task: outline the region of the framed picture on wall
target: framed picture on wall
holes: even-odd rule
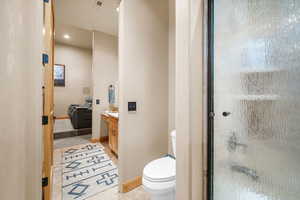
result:
[[[65,87],[65,65],[59,64],[55,64],[54,67],[54,86],[61,87]]]

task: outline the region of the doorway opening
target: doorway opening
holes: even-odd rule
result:
[[[119,176],[118,169],[118,14],[119,0],[105,1],[80,1],[64,0],[55,2],[55,35],[53,81],[54,104],[53,163],[53,191],[52,196],[56,200],[100,198],[104,195],[118,193]]]

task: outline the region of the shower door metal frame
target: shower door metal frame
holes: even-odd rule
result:
[[[207,21],[207,82],[207,91],[208,89],[207,98],[207,115],[208,113],[207,120],[207,144],[208,142],[207,149],[207,176],[207,200],[213,200],[214,198],[214,141],[214,114],[215,116],[214,109],[214,0],[207,0],[207,16],[208,14]]]

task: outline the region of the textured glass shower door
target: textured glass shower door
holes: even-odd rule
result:
[[[215,115],[213,121],[213,185],[213,200],[300,200],[300,0],[214,0],[213,29],[214,54],[213,59],[213,106]]]

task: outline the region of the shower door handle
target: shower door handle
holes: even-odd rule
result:
[[[221,114],[225,117],[226,117],[230,115],[231,113],[232,112],[227,112],[225,111]]]

